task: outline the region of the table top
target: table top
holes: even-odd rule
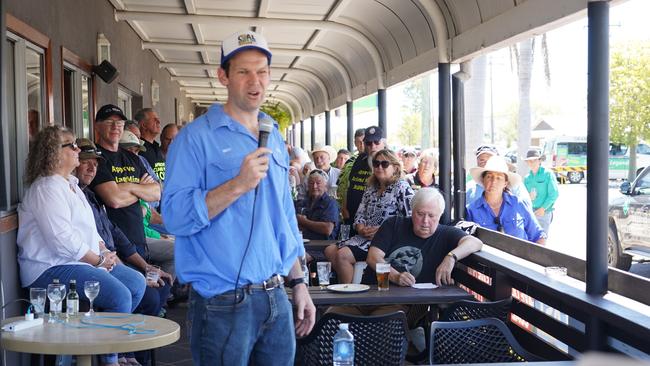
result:
[[[454,286],[444,286],[434,289],[417,289],[410,287],[404,287],[395,285],[391,283],[388,291],[379,292],[376,285],[371,285],[370,290],[364,292],[352,293],[342,293],[330,291],[326,289],[321,289],[317,286],[308,288],[313,301],[316,306],[341,305],[383,305],[406,304],[446,304],[455,302],[461,300],[469,300],[474,298],[470,294],[458,287]]]
[[[311,240],[305,243],[304,242],[305,249],[310,250],[323,250],[328,246],[337,242],[336,240]]]
[[[128,334],[127,330],[94,326],[85,327],[79,322],[83,315],[77,316],[68,323],[46,323],[42,325],[16,332],[2,332],[1,348],[6,350],[25,353],[87,355],[128,352],[157,348],[176,342],[180,337],[180,326],[175,322],[159,317],[145,316],[137,314],[103,313],[98,312],[94,323],[117,326],[133,323],[145,322],[136,326],[138,330],[155,330],[155,334]],[[3,324],[22,319],[24,317],[15,317],[4,320]]]

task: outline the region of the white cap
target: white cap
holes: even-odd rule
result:
[[[270,51],[266,40],[262,35],[252,31],[240,31],[229,36],[222,42],[221,51],[221,65],[222,65],[232,58],[236,53],[248,49],[256,49],[266,54],[270,66],[272,55]]]

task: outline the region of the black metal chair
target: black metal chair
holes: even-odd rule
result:
[[[405,356],[407,344],[406,334],[407,330],[405,312],[399,311],[393,313],[375,316],[361,316],[333,313],[327,313],[318,321],[313,331],[307,337],[297,339],[297,347],[296,364],[308,366],[317,365],[329,366],[333,364],[333,339],[340,323],[349,323],[349,331],[353,334],[355,342],[355,357],[354,364],[359,366],[368,365],[403,365]]]
[[[526,351],[516,340],[505,324],[496,318],[485,318],[476,320],[448,322],[433,322],[431,330],[431,339],[429,359],[431,364],[451,364],[513,362],[542,361],[543,359]]]
[[[487,318],[496,318],[507,324],[512,303],[512,297],[501,300],[492,302],[479,302],[468,300],[461,300],[450,305],[442,314],[439,319],[439,321],[463,321]]]

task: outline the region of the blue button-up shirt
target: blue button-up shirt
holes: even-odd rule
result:
[[[239,285],[262,282],[274,274],[287,275],[298,255],[304,255],[304,248],[300,238],[289,186],[288,173],[289,160],[285,145],[276,125],[268,140],[268,147],[272,150],[267,177],[261,181],[256,198],[254,189],[245,193],[212,219],[208,218],[208,210],[205,200],[208,192],[238,176],[243,158],[258,147],[258,139],[241,124],[225,113],[221,105],[213,105],[205,115],[201,116],[181,130],[170,147],[166,163],[166,176],[162,200],[162,213],[167,230],[176,235],[175,248],[176,273],[183,283],[191,283],[194,289],[204,297],[211,297],[234,289],[239,267],[250,237],[250,246],[243,263]],[[267,117],[264,113],[260,113],[259,118]]]
[[[508,193],[504,192],[502,206],[498,218],[501,225],[505,233],[528,241],[535,242],[541,237],[545,235],[541,227],[534,216],[531,207],[525,204],[517,197]],[[467,212],[466,219],[476,223],[480,226],[493,230],[497,230],[498,226],[495,215],[483,195],[467,206]]]
[[[303,208],[307,211],[303,213],[309,220],[320,222],[331,222],[334,224],[334,228],[329,236],[315,232],[307,228],[303,228],[303,237],[307,239],[318,240],[331,240],[337,238],[339,219],[339,206],[335,199],[328,195],[328,193],[324,193],[314,201],[309,197],[306,198],[298,203],[296,207]]]

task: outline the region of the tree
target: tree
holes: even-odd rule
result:
[[[636,42],[623,45],[614,50],[611,57],[610,73],[610,137],[613,142],[627,145],[630,150],[630,162],[627,176],[630,181],[636,176],[636,147],[641,140],[650,138],[650,42],[641,42]]]
[[[282,132],[283,131],[290,126],[291,122],[291,116],[288,110],[285,109],[281,104],[277,103],[266,103],[260,107],[260,110],[266,113],[271,116],[274,120],[278,122],[279,126],[279,130]]]
[[[406,146],[410,146],[419,145],[421,140],[421,117],[419,113],[412,113],[404,115],[403,120],[402,126],[398,133],[398,137],[402,145]]]

